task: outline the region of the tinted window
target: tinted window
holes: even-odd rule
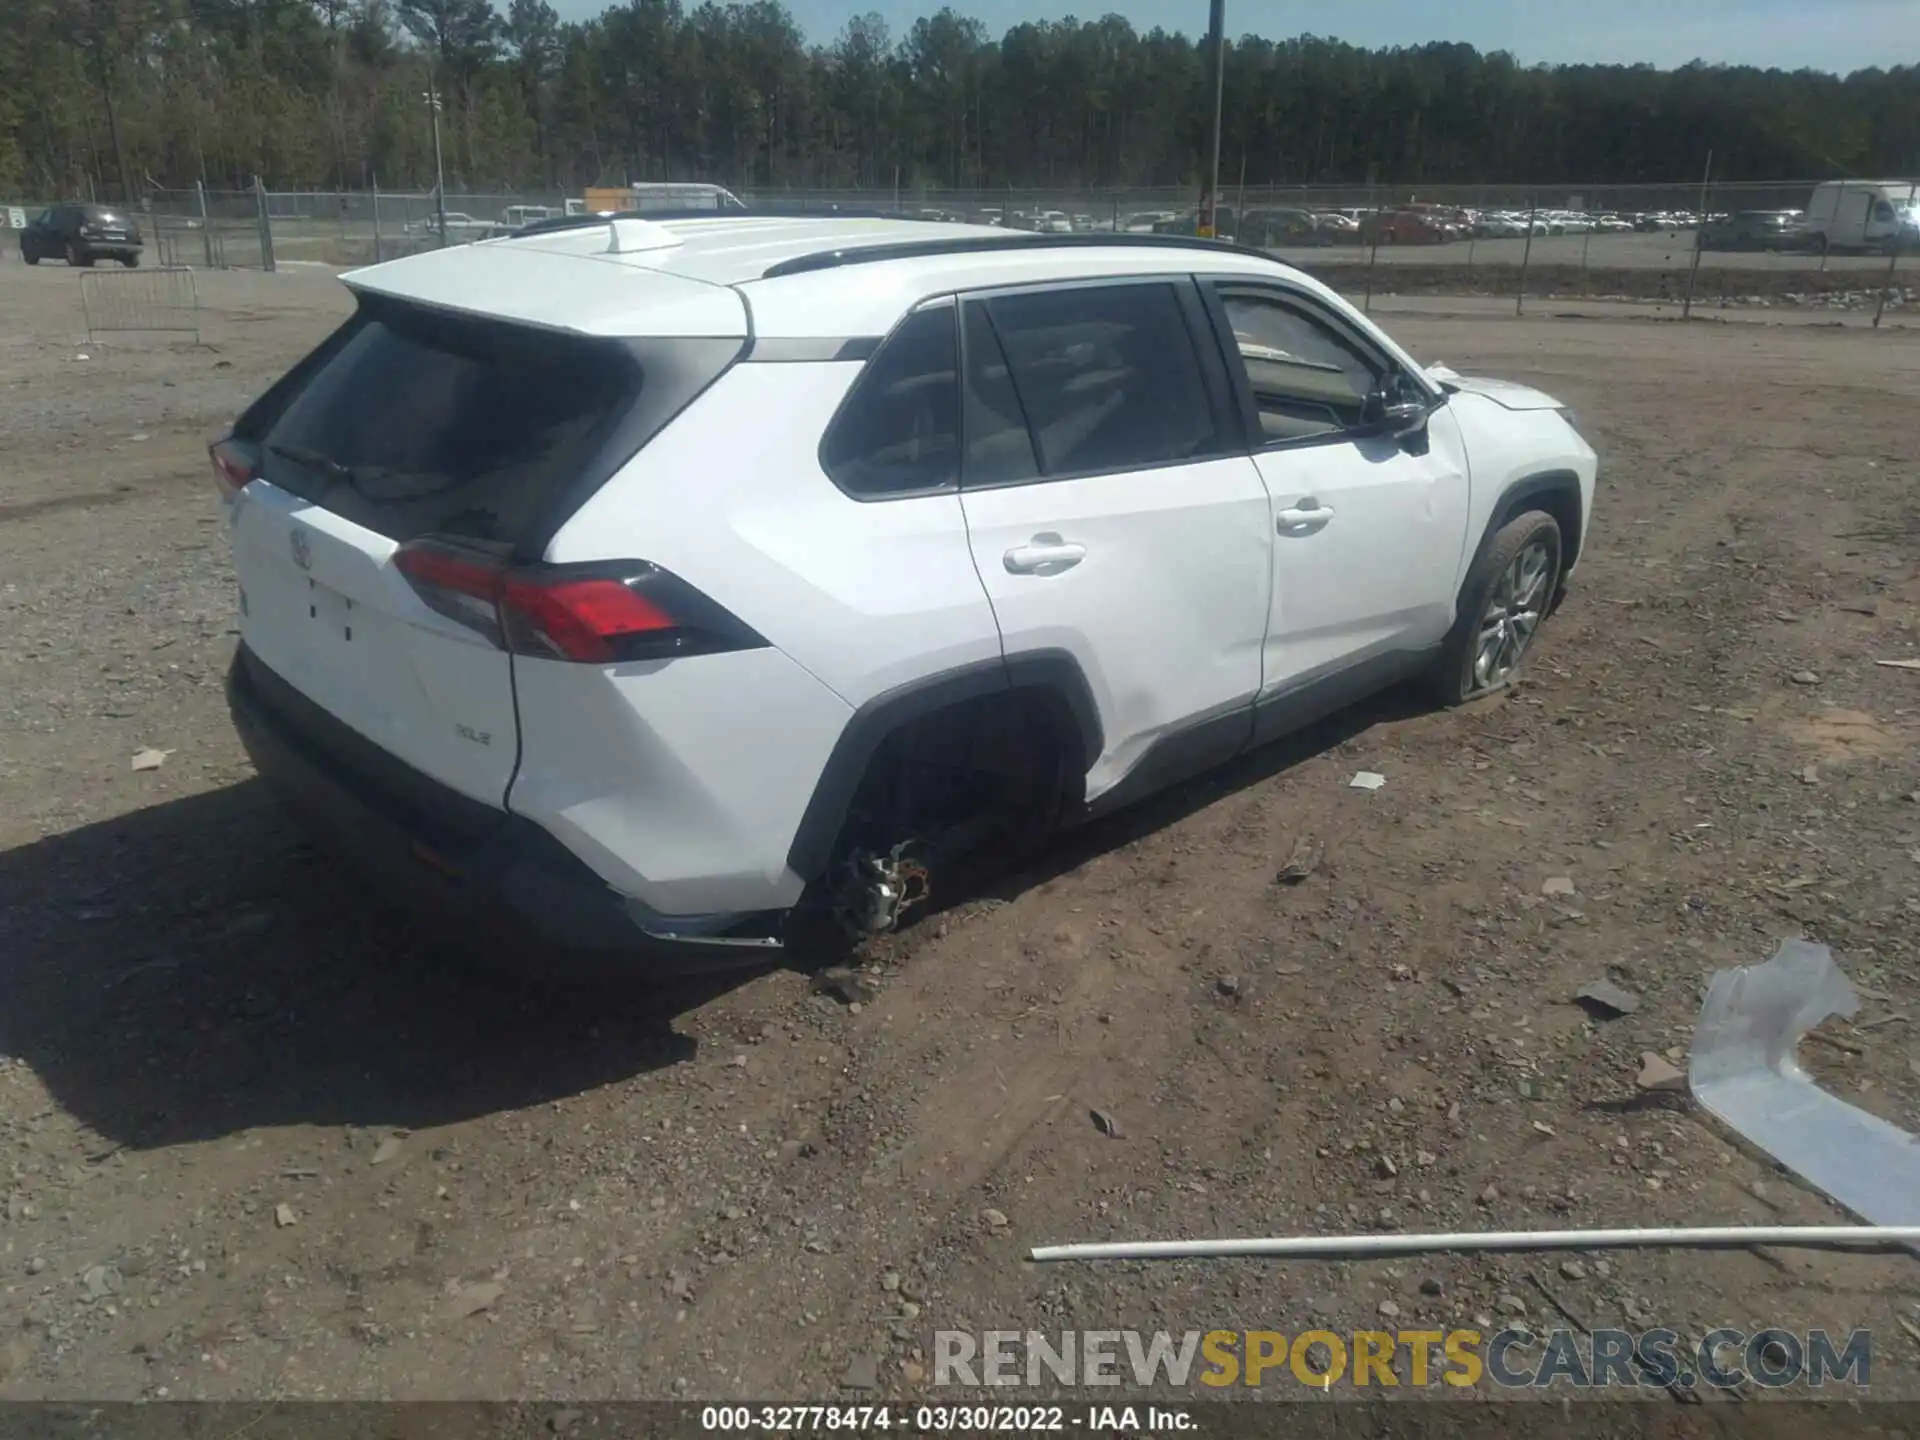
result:
[[[954,306],[948,305],[910,315],[869,361],[822,444],[822,466],[845,492],[863,498],[918,492],[954,486],[958,477],[960,411]]]
[[[1217,454],[1222,446],[1183,313],[1172,285],[1133,284],[1107,287],[1079,287],[993,299],[986,306],[1033,440],[1040,471],[1049,476],[1175,463]]]
[[[1890,222],[1894,219],[1893,207],[1889,202],[1882,200],[1874,205],[1872,219],[1877,222]]]
[[[1039,472],[1032,439],[1004,354],[985,305],[973,304],[966,307],[965,464],[964,474],[967,485],[1001,484],[1035,478]]]
[[[1279,298],[1242,294],[1224,294],[1222,300],[1265,436],[1271,440],[1296,439],[1343,431],[1358,423],[1366,397],[1383,383],[1380,368],[1325,323]]]
[[[636,398],[642,381],[638,365],[618,344],[561,336],[511,324],[447,317],[394,305],[362,313],[266,436],[268,480],[396,540],[431,531],[512,543],[528,532],[549,502],[576,477]]]

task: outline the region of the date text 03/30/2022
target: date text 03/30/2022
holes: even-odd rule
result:
[[[1194,1428],[1193,1416],[1185,1409],[1146,1405],[887,1405],[827,1405],[707,1406],[701,1410],[701,1429],[724,1433],[788,1433],[807,1431],[907,1430],[922,1433],[1018,1433],[1081,1430],[1096,1432],[1180,1432]]]

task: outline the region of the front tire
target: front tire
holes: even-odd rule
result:
[[[1542,511],[1526,511],[1508,522],[1494,537],[1469,574],[1455,623],[1431,672],[1431,682],[1442,704],[1451,707],[1486,696],[1506,687],[1515,678],[1544,618],[1554,609],[1560,592],[1563,549],[1561,530],[1552,516]]]
[[[41,258],[37,251],[30,248],[24,242],[21,247],[21,254],[23,262],[29,266],[36,266]]]
[[[136,268],[140,263],[140,256],[137,254],[125,254],[120,257],[122,265],[127,268]]]

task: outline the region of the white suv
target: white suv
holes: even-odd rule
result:
[[[578,217],[532,233],[404,259],[347,275],[358,313],[249,409],[212,455],[229,511],[243,632],[230,683],[234,719],[257,765],[396,892],[519,924],[535,938],[640,964],[767,959],[800,914],[832,913],[854,934],[886,930],[965,856],[1129,803],[1394,682],[1424,674],[1447,703],[1503,686],[1560,594],[1588,533],[1596,459],[1554,400],[1528,388],[1425,369],[1326,287],[1254,250],[1172,236],[1066,236],[898,220]]]

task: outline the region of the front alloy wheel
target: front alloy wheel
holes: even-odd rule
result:
[[[1431,672],[1430,680],[1442,703],[1451,706],[1482,697],[1507,686],[1517,674],[1542,622],[1555,606],[1563,555],[1560,527],[1551,515],[1538,510],[1525,512],[1508,522],[1486,545],[1461,592],[1456,619]]]
[[[1545,613],[1555,566],[1546,537],[1532,539],[1498,576],[1481,617],[1473,665],[1475,690],[1491,690],[1505,684],[1516,670]]]

